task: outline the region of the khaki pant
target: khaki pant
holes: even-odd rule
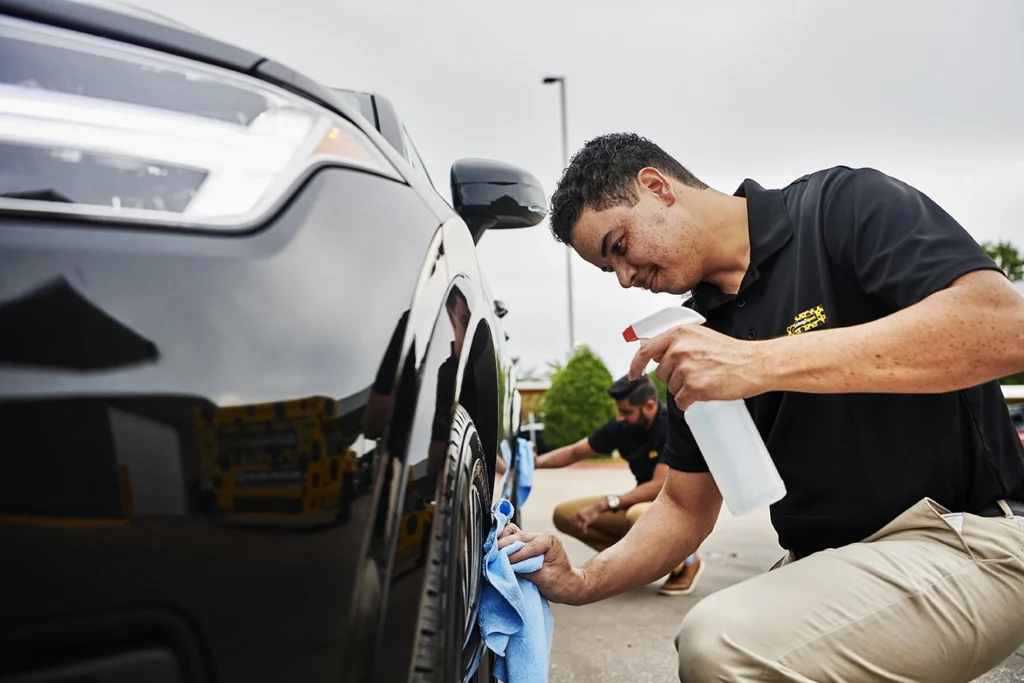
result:
[[[943,517],[947,511],[925,498],[865,541],[811,555],[798,561],[786,557],[771,571],[706,597],[685,618],[676,637],[681,682],[702,683],[707,681],[803,683],[897,681],[904,683],[966,683],[990,670],[1011,655],[1024,640],[1024,517],[987,518],[968,514]]]
[[[643,513],[653,504],[649,502],[635,504],[627,509],[602,513],[589,527],[587,533],[582,533],[575,523],[576,514],[583,508],[593,503],[604,500],[604,495],[568,501],[560,504],[554,509],[553,522],[558,530],[583,542],[598,552],[602,551],[622,539]]]

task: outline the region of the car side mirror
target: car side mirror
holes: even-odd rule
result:
[[[461,159],[454,163],[451,169],[451,188],[454,208],[467,224],[475,241],[479,241],[484,231],[491,229],[511,229],[537,226],[546,216],[548,211],[546,198],[539,182],[533,175],[522,169],[499,161],[480,159]]]

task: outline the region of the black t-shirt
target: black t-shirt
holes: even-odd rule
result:
[[[638,485],[651,481],[657,464],[663,462],[668,431],[668,414],[664,405],[660,405],[650,429],[646,430],[636,428],[619,422],[613,418],[593,432],[588,439],[589,446],[598,454],[609,454],[618,449],[622,458],[627,461]]]
[[[960,391],[938,394],[807,394],[774,391],[745,401],[787,487],[787,497],[771,507],[771,517],[781,545],[799,556],[865,539],[925,496],[954,511],[975,512],[1001,498],[1024,499],[1024,448],[1013,427],[1000,386],[994,381]],[[923,193],[875,170],[837,167],[801,178],[782,190],[767,190],[747,179],[736,194],[747,198],[752,260],[737,295],[728,295],[704,282],[696,288],[691,305],[708,319],[707,326],[738,339],[765,339],[866,323],[915,304],[973,270],[998,269],[963,228]],[[666,460],[675,470],[708,471],[679,409],[670,401],[670,428]]]

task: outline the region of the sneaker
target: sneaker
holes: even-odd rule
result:
[[[689,564],[684,563],[675,569],[666,580],[659,589],[659,594],[672,596],[685,595],[692,593],[696,585],[698,579],[703,569],[702,563],[699,557],[694,557],[694,561]]]

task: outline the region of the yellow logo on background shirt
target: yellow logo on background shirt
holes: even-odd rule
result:
[[[657,450],[651,450],[649,453],[649,459],[654,459],[658,458],[659,454]]]
[[[827,317],[822,305],[809,309],[797,315],[794,319],[794,323],[787,327],[787,335],[791,336],[801,334],[807,331],[812,330],[827,322]]]

